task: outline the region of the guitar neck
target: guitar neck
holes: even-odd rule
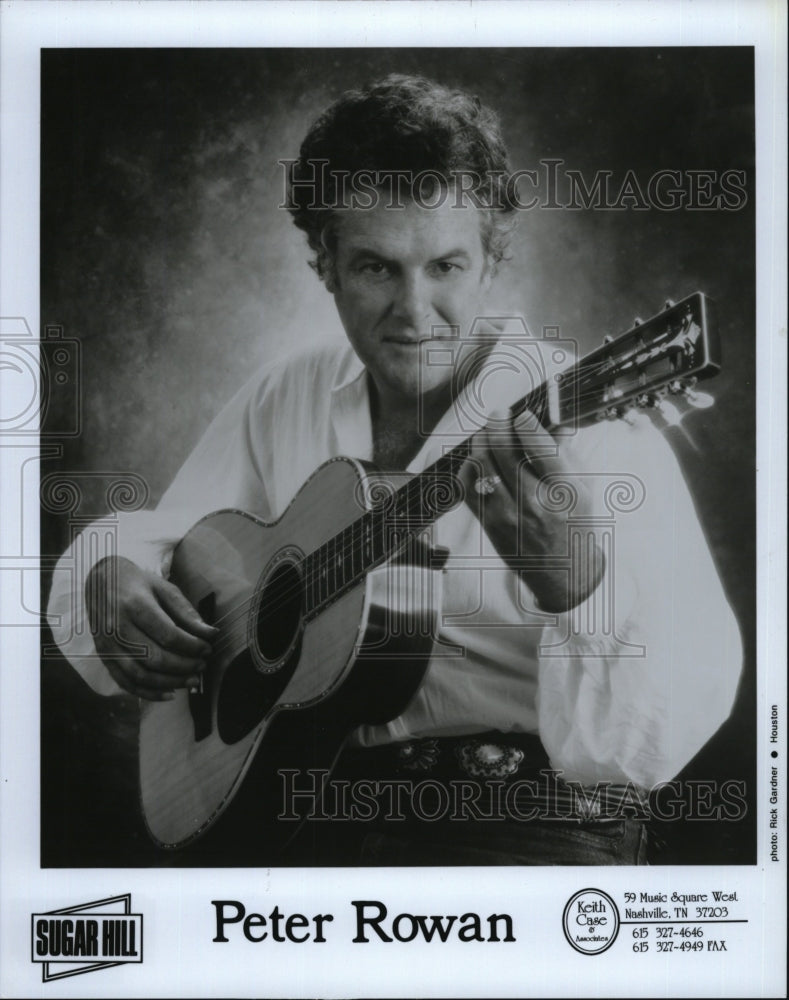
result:
[[[534,417],[534,430],[559,431],[564,428],[574,428],[602,416],[617,416],[630,405],[651,406],[668,392],[681,392],[719,370],[717,335],[711,321],[709,300],[699,291],[604,344],[567,369],[548,378],[509,408],[510,418],[528,412]],[[463,499],[458,474],[470,452],[473,433],[399,488],[379,480],[372,491],[372,508],[304,559],[303,577],[306,581],[305,612],[307,619],[317,614],[343,592],[356,584],[369,572],[396,555],[443,514],[453,509]]]
[[[365,575],[397,554],[434,522],[436,518],[454,508],[463,498],[457,476],[470,451],[470,438],[444,454],[428,468],[410,478],[399,488],[384,480],[376,480],[371,492],[374,506],[360,517],[305,558],[302,576],[308,582],[305,594],[305,617],[308,621],[342,593],[362,580]]]

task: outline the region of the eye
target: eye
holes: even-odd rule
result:
[[[388,269],[385,263],[378,261],[372,261],[360,265],[358,269],[359,273],[374,276],[382,276],[388,273]]]
[[[443,276],[462,270],[459,264],[446,260],[441,260],[435,262],[432,266],[435,273]]]

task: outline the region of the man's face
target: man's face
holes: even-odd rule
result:
[[[383,408],[402,406],[422,396],[446,403],[453,372],[443,351],[443,364],[429,363],[428,355],[468,337],[475,317],[483,314],[483,302],[489,281],[489,268],[481,238],[481,212],[471,204],[457,208],[448,197],[439,208],[426,208],[409,201],[403,209],[387,209],[383,204],[369,210],[344,210],[336,221],[335,281],[334,298],[348,338],[373,378]]]

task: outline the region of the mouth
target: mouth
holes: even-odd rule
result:
[[[415,347],[421,344],[440,343],[458,339],[452,337],[430,334],[426,334],[425,336],[419,337],[393,336],[385,337],[383,342],[402,346],[411,347]]]

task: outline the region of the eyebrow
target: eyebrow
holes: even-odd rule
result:
[[[387,262],[387,258],[371,248],[360,247],[351,251],[349,262],[352,264],[363,258],[372,258],[381,262]]]
[[[370,258],[383,263],[393,263],[392,259],[371,248],[359,247],[352,251],[349,260],[350,265],[357,263],[360,259]],[[435,263],[453,258],[462,258],[467,261],[471,260],[470,254],[463,247],[458,247],[442,253],[432,259],[427,263]]]
[[[435,258],[434,257],[434,262],[445,260],[455,257],[461,257],[470,262],[471,258],[470,255],[466,249],[459,247],[444,253]]]

